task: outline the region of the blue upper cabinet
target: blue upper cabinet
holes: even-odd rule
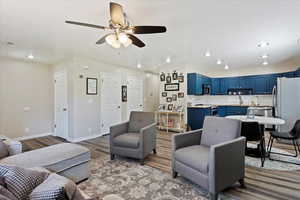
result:
[[[295,71],[294,74],[295,77],[300,77],[300,68],[297,68],[299,69]]]
[[[202,95],[203,93],[203,84],[212,84],[212,82],[211,78],[208,77],[200,74],[194,73],[188,73],[187,77],[188,79],[188,95]]]
[[[217,95],[221,94],[220,87],[220,78],[213,78],[211,79],[212,85],[212,89],[211,94],[213,95]]]
[[[188,95],[202,95],[203,93],[202,88],[204,84],[210,84],[212,89],[211,94],[214,95],[226,95],[229,89],[243,88],[244,89],[253,89],[253,94],[272,94],[272,90],[277,83],[277,78],[282,77],[288,77],[286,78],[295,77],[300,77],[300,68],[294,72],[289,72],[272,74],[247,76],[220,78],[210,78],[201,74],[193,73],[188,74]]]

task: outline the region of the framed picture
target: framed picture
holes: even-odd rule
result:
[[[177,80],[178,78],[178,74],[175,70],[172,75],[173,80]]]
[[[179,91],[179,83],[171,83],[169,84],[165,84],[165,91]]]
[[[182,75],[178,76],[178,81],[181,83],[185,82],[184,81],[184,77],[185,76]]]
[[[160,79],[161,82],[165,81],[166,78],[164,73],[162,73],[161,72]]]
[[[121,91],[122,89],[122,96],[121,94],[122,100],[122,102],[127,102],[127,86],[125,85],[123,85]]]
[[[167,78],[166,76],[166,81],[167,83],[171,83],[172,81],[170,74],[168,74]]]
[[[174,94],[172,96],[172,101],[177,101],[177,96],[178,95]]]
[[[97,95],[98,93],[98,79],[96,78],[87,78],[86,81],[86,94],[89,95]]]
[[[182,92],[178,93],[178,98],[184,98],[184,94],[185,93]]]
[[[167,92],[162,92],[162,97],[167,97]]]
[[[173,110],[173,104],[168,104],[168,110],[171,111]]]
[[[167,97],[166,100],[168,102],[172,102],[172,97]]]

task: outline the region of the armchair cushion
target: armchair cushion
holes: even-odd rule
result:
[[[9,152],[7,147],[5,143],[1,140],[0,141],[0,159],[4,158],[8,156],[9,156]]]
[[[209,146],[229,141],[234,139],[240,136],[241,132],[241,122],[238,120],[231,119],[220,117],[206,117],[204,121],[203,131],[201,139],[201,144],[204,145]]]
[[[192,146],[181,148],[175,151],[175,157],[176,161],[178,161],[198,171],[204,174],[208,174],[209,165],[208,167],[209,159],[209,154],[210,148],[206,146],[200,145],[194,145]]]
[[[140,133],[124,133],[114,138],[113,141],[114,145],[121,147],[132,148],[137,148],[139,147],[140,139]]]
[[[154,118],[154,114],[151,112],[138,112],[132,111],[130,114],[130,119],[129,123],[128,132],[132,133],[136,133],[140,132],[141,129],[155,122]]]

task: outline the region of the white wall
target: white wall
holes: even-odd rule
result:
[[[66,69],[68,74],[69,106],[69,136],[70,140],[75,140],[83,138],[96,136],[100,134],[101,108],[101,102],[100,98],[101,86],[100,80],[102,72],[121,73],[122,85],[127,85],[127,76],[131,75],[143,78],[144,80],[144,106],[146,111],[154,111],[158,103],[158,98],[157,93],[158,89],[157,74],[149,74],[147,77],[145,72],[138,70],[121,67],[89,59],[83,59],[73,58],[73,59],[54,65],[54,72]],[[86,95],[86,85],[85,81],[87,77],[98,78],[99,90],[97,95]],[[123,121],[127,120],[127,103],[123,102],[121,107],[122,117]],[[83,78],[78,77],[83,74]],[[88,65],[88,69],[84,68]],[[91,132],[87,131],[91,128]]]
[[[0,134],[12,138],[23,138],[52,132],[53,124],[53,90],[52,67],[45,65],[0,57]]]

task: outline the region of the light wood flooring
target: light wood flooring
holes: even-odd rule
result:
[[[246,176],[245,180],[247,188],[243,189],[236,187],[229,188],[225,193],[242,200],[269,200],[273,199],[278,200],[285,200],[300,199],[300,171],[283,171],[269,170],[265,169],[246,166]],[[150,155],[144,163],[147,165],[169,173],[171,172],[171,133],[160,132],[157,136],[157,155]],[[92,159],[109,154],[109,146],[108,137],[106,136],[85,141],[78,143],[90,149],[92,155]],[[64,142],[61,138],[50,136],[23,141],[24,151],[36,149]],[[293,151],[293,147],[289,145],[279,144],[275,143],[275,147],[289,151]]]

